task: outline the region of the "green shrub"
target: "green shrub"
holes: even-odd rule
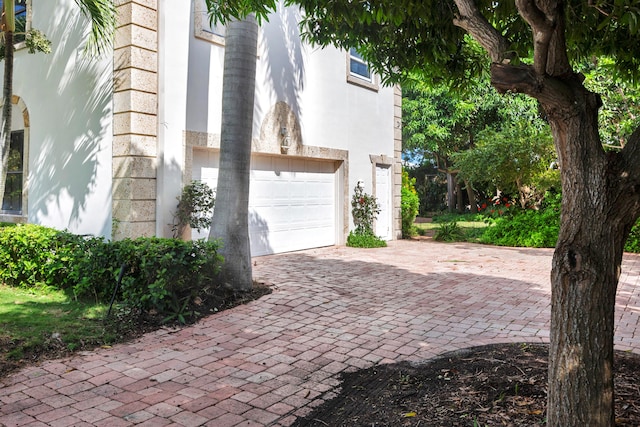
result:
[[[633,227],[625,243],[624,250],[628,252],[640,253],[640,221],[638,221]]]
[[[492,219],[493,225],[487,228],[479,240],[483,243],[505,246],[522,247],[554,247],[558,238],[560,223],[560,195],[548,195],[539,211],[530,209],[516,212],[509,217]]]
[[[108,303],[114,292],[121,267],[125,266],[122,284],[116,296],[120,303],[138,312],[155,312],[169,319],[175,317],[184,322],[186,308],[198,297],[209,291],[216,283],[216,279],[222,260],[217,251],[219,244],[202,240],[193,241],[159,238],[141,238],[110,242],[100,238],[78,236],[68,232],[35,225],[21,225],[14,227],[0,227],[0,265],[4,266],[0,271],[0,281],[11,286],[27,288],[34,287],[50,287],[73,292],[76,298],[93,297],[99,302]]]
[[[414,223],[414,222],[418,212],[420,201],[415,188],[415,178],[410,178],[407,172],[403,168],[402,175],[401,198],[402,235],[404,239],[416,235],[417,232]]]
[[[455,220],[450,222],[441,223],[439,227],[434,236],[434,240],[448,242],[465,241],[465,233]]]
[[[214,283],[221,263],[221,257],[217,254],[218,244],[203,240],[189,241],[153,237],[149,238],[128,239],[94,245],[90,250],[92,255],[84,259],[79,271],[82,275],[74,289],[76,296],[93,296],[104,302],[113,294],[121,266],[125,268],[121,286],[116,299],[125,303],[128,307],[145,312],[155,311],[162,314],[175,313],[179,308],[187,305],[201,292]]]
[[[206,183],[199,181],[193,181],[184,187],[181,195],[178,199],[177,211],[173,214],[174,220],[172,225],[173,237],[177,238],[181,237],[186,227],[189,226],[198,231],[209,228],[211,224],[214,205],[215,201],[214,190],[209,187]]]
[[[0,282],[10,286],[26,288],[36,287],[41,288],[51,287],[59,289],[69,289],[73,284],[72,279],[73,271],[76,267],[76,259],[78,255],[78,246],[82,244],[84,238],[67,232],[36,225],[17,225],[8,227],[0,227]]]
[[[366,248],[370,248],[385,247],[387,246],[386,242],[377,236],[370,232],[368,233],[360,233],[356,231],[351,231],[347,239],[347,246],[353,247]]]

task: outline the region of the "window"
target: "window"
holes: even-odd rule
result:
[[[24,130],[12,132],[6,180],[5,187],[5,191],[2,203],[2,213],[14,215],[22,215],[24,164]]]
[[[361,86],[376,91],[378,90],[378,85],[376,76],[372,73],[367,63],[357,51],[355,48],[350,48],[347,57],[348,65],[347,82]]]
[[[211,24],[204,0],[196,0],[195,15],[195,37],[205,40],[224,46],[225,26],[218,24]]]
[[[364,60],[361,55],[357,52],[355,48],[351,48],[349,52],[350,65],[350,74],[368,81],[372,83],[372,77],[368,65]]]
[[[30,29],[30,14],[29,12],[31,0],[15,0],[15,4],[16,32],[17,33],[14,37],[15,43],[23,42],[25,38],[25,34],[24,33]],[[4,7],[4,0],[0,0],[0,10]]]

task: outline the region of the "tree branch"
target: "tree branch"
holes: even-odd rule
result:
[[[491,65],[491,83],[499,93],[511,92],[522,93],[530,96],[538,100],[544,105],[554,105],[558,107],[569,107],[572,105],[574,98],[573,92],[567,81],[547,76],[540,76],[532,66],[524,65],[516,66],[504,64],[497,64],[495,63]]]
[[[516,5],[520,14],[532,29],[534,46],[534,69],[538,76],[548,75],[559,76],[570,74],[572,70],[566,53],[564,13],[561,3],[555,0],[516,0]]]
[[[480,12],[473,0],[454,0],[459,13],[452,23],[468,32],[488,53],[493,63],[508,63],[515,55],[509,50],[510,44],[488,21]]]

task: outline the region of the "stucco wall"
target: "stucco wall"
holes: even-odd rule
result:
[[[347,82],[347,52],[331,48],[321,49],[303,44],[300,39],[298,25],[299,11],[281,8],[261,28],[254,114],[254,147],[256,151],[276,154],[266,139],[273,139],[274,135],[264,135],[264,125],[270,121],[276,105],[286,104],[299,123],[299,143],[309,152],[324,154],[336,150],[347,151],[348,165],[341,172],[343,180],[340,190],[346,193],[341,207],[346,216],[342,222],[346,231],[352,226],[348,211],[350,196],[357,182],[362,180],[368,193],[374,192],[372,155],[394,161],[394,88],[380,86],[376,92]],[[189,171],[189,146],[199,143],[189,139],[208,135],[211,141],[219,140],[221,112],[222,71],[225,47],[217,43],[218,39],[200,31],[207,18],[203,9],[189,0],[159,1],[160,29],[160,122],[159,138],[161,171],[158,179],[162,181],[162,193],[158,197],[158,234],[167,235],[172,212],[181,187],[191,174],[179,175],[182,165]],[[180,126],[186,131],[183,147],[176,145]],[[289,155],[303,156],[303,151],[290,150]]]
[[[32,26],[44,32],[52,43],[52,54],[28,54],[25,48],[15,53],[14,68],[14,95],[20,98],[27,110],[29,119],[28,176],[25,189],[28,193],[28,204],[24,210],[27,221],[81,233],[111,236],[111,186],[112,56],[109,52],[101,58],[85,56],[83,48],[87,33],[87,23],[73,0],[33,0]],[[5,218],[16,222],[26,218]]]

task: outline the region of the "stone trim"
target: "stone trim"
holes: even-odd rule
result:
[[[114,41],[113,144],[113,181],[112,196],[113,200],[112,213],[114,225],[113,238],[117,239],[156,235],[156,202],[157,194],[156,171],[157,149],[158,49],[158,7],[157,0],[118,0],[116,4],[118,19]]]
[[[225,46],[225,40],[224,36],[216,34],[210,32],[205,30],[206,19],[208,19],[207,14],[206,8],[204,7],[203,0],[195,0],[194,13],[194,36],[199,39],[207,41],[211,43],[216,44],[221,46]]]
[[[30,119],[29,112],[25,103],[22,98],[14,94],[12,97],[11,102],[13,106],[17,106],[22,115],[23,123],[23,129],[13,129],[16,130],[23,130],[23,176],[22,199],[22,212],[18,215],[0,213],[0,222],[15,223],[23,224],[28,222],[28,191],[29,183],[28,179],[29,175],[29,157],[30,135]],[[0,195],[0,205],[2,202],[3,195]]]
[[[400,85],[394,85],[394,118],[393,122],[394,130],[394,160],[392,176],[393,184],[393,224],[393,232],[397,240],[402,238],[401,196],[402,180],[402,93]]]
[[[336,241],[337,244],[344,244],[349,231],[349,195],[348,188],[349,171],[348,162],[349,152],[346,150],[303,145],[299,124],[295,115],[287,104],[283,102],[279,102],[272,107],[263,120],[259,139],[254,138],[252,142],[252,155],[268,155],[282,157],[304,158],[312,160],[333,161],[336,167],[338,186],[336,190],[339,197],[337,201],[336,214],[339,221],[336,228],[338,233]],[[220,135],[205,132],[185,131],[183,136],[184,158],[182,182],[190,182],[193,172],[193,149],[210,149],[216,151],[220,151]],[[291,145],[284,155],[280,142],[280,130],[283,125],[289,128],[291,132]]]

